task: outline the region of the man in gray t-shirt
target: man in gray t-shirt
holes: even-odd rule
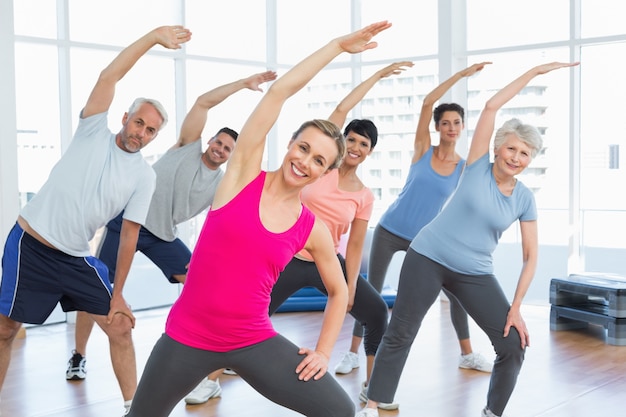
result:
[[[208,111],[236,92],[244,89],[262,91],[258,85],[276,79],[276,72],[267,71],[220,86],[199,96],[183,121],[178,140],[152,167],[156,173],[156,186],[149,208],[146,220],[140,231],[136,247],[158,266],[171,283],[184,283],[188,264],[191,257],[191,251],[176,235],[176,225],[193,218],[211,205],[217,185],[224,174],[220,166],[227,161],[234,148],[238,133],[228,127],[222,128],[210,139],[206,151],[202,151],[201,135],[206,123]],[[75,337],[76,348],[66,371],[66,379],[78,380],[86,377],[84,356],[88,339],[94,323],[88,314],[78,312]],[[121,213],[107,224],[96,255],[109,267],[109,279],[114,282],[123,213]]]
[[[0,387],[4,379],[9,363],[12,343],[22,323],[42,324],[58,304],[66,311],[83,311],[102,328],[109,338],[112,363],[125,404],[130,404],[137,386],[136,364],[131,334],[136,320],[121,293],[132,261],[141,224],[145,221],[155,184],[155,173],[138,152],[153,140],[167,121],[167,113],[157,101],[143,98],[137,99],[123,116],[121,129],[115,134],[107,127],[107,116],[115,94],[116,85],[143,55],[157,44],[169,49],[178,49],[192,37],[189,30],[181,26],[162,26],[151,31],[121,51],[101,73],[80,114],[78,126],[68,148],[54,167],[44,185],[22,210],[5,244],[0,285]],[[105,265],[89,253],[89,241],[97,230],[122,210],[126,211],[121,228],[121,238],[116,248],[120,254],[115,277],[117,284],[114,289],[105,281],[107,273]]]

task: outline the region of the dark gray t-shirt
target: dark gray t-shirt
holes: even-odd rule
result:
[[[198,140],[185,146],[170,149],[152,166],[157,175],[156,188],[152,198],[145,226],[150,232],[162,240],[169,241],[175,240],[177,232],[177,225],[194,217],[212,204],[215,192],[224,172],[220,169],[211,170],[202,161],[202,142]]]

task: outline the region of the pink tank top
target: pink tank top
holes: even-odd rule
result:
[[[290,229],[281,233],[270,232],[263,225],[259,216],[259,204],[267,172],[263,171],[228,203],[220,208],[209,212],[191,258],[186,281],[181,294],[172,307],[166,323],[166,334],[182,344],[210,351],[225,352],[259,343],[276,335],[268,314],[271,291],[280,273],[295,254],[303,248],[311,232],[316,217],[303,205],[300,217]]]

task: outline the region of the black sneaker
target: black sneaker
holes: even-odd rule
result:
[[[66,380],[83,380],[86,376],[86,372],[85,368],[86,360],[81,354],[73,350],[72,353],[73,355],[68,362],[68,367],[66,373]]]

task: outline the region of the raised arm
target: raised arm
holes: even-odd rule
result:
[[[414,145],[414,153],[412,163],[414,163],[422,157],[427,152],[431,145],[430,124],[433,113],[433,108],[436,102],[455,84],[462,78],[469,77],[482,70],[484,66],[492,62],[482,62],[473,65],[458,72],[448,79],[439,85],[424,98],[416,131]]]
[[[214,205],[219,206],[228,201],[260,172],[266,137],[277,118],[285,101],[306,85],[319,71],[342,52],[357,53],[377,47],[377,43],[372,41],[373,37],[392,25],[386,21],[375,23],[353,33],[334,39],[296,65],[275,81],[262,98],[243,126],[237,141],[237,145],[229,161],[226,173],[219,186],[214,201]]]
[[[578,65],[578,62],[569,63],[554,62],[537,66],[529,70],[500,90],[485,104],[475,129],[467,159],[467,165],[469,165],[484,155],[489,152],[489,146],[494,129],[496,116],[499,109],[516,95],[534,78],[539,75],[547,73],[557,69],[570,67]]]
[[[348,114],[363,98],[367,93],[380,79],[399,74],[408,67],[412,67],[413,63],[408,61],[394,63],[378,71],[361,83],[348,94],[337,106],[328,119],[342,129]]]
[[[200,139],[203,130],[206,124],[207,114],[209,110],[220,103],[233,94],[246,88],[253,91],[263,91],[259,85],[276,79],[276,72],[272,71],[265,71],[218,87],[207,92],[198,97],[192,107],[187,114],[182,124],[179,138],[174,147],[181,147]]]
[[[85,118],[108,110],[114,97],[116,83],[122,79],[125,75],[146,52],[154,46],[159,44],[169,49],[179,49],[181,44],[191,39],[191,32],[182,26],[162,26],[151,31],[121,51],[118,55],[101,73],[92,91],[82,112],[82,117]]]

